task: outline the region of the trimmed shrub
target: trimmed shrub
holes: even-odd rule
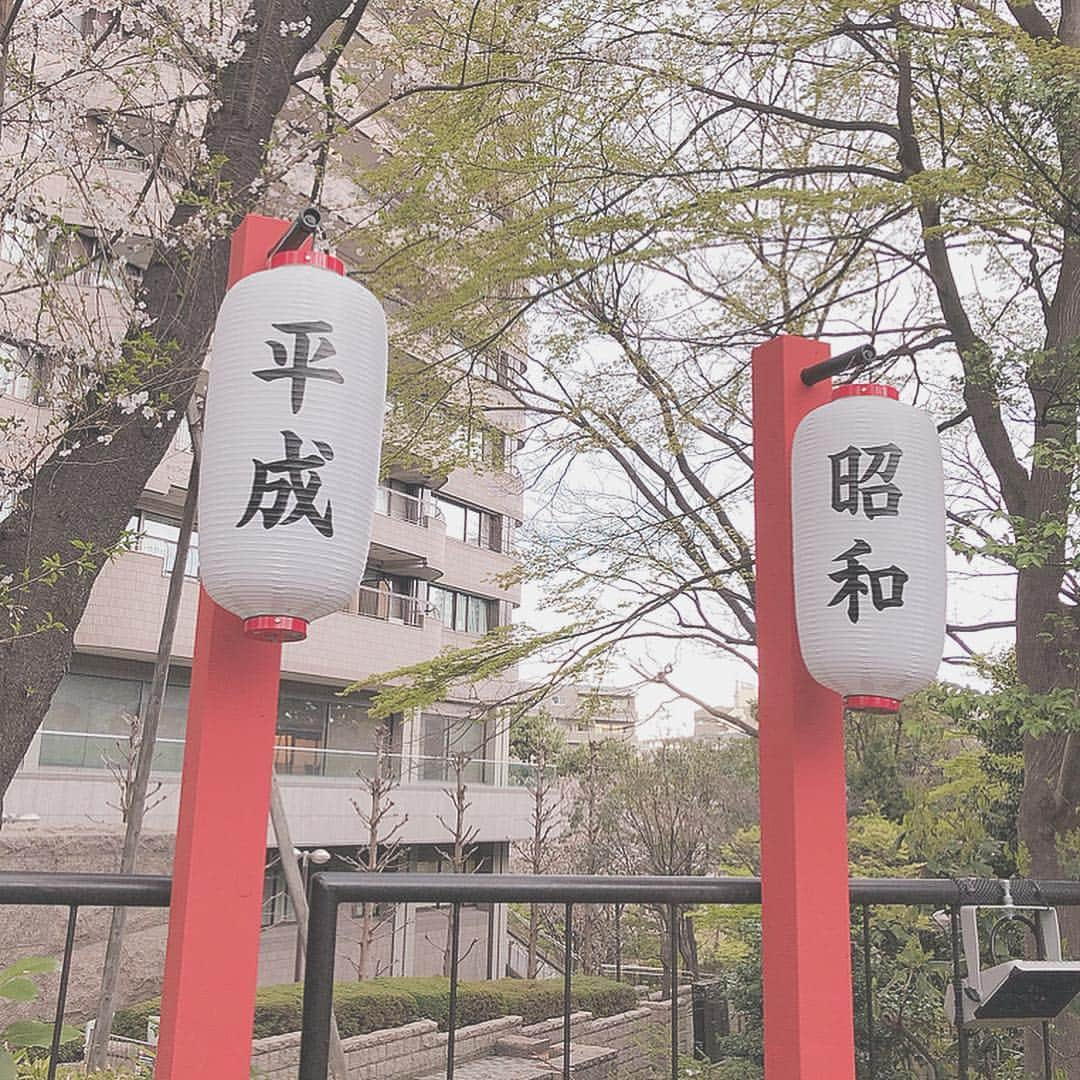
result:
[[[407,992],[391,985],[376,985],[372,982],[336,982],[334,989],[334,1009],[341,1036],[345,1038],[387,1028],[397,1027],[421,1018],[414,998]],[[301,1030],[299,1014],[294,1026],[280,1026],[272,1033],[277,1034]],[[296,1001],[302,1002],[301,985],[296,983]]]
[[[335,1013],[342,1038],[387,1028],[396,1027],[420,1018],[413,996],[390,985],[376,985],[372,982],[336,982],[334,993]],[[267,986],[259,988],[256,995],[253,1038],[262,1038],[301,1030],[303,1005],[302,983]],[[140,1040],[145,1040],[147,1019],[160,1013],[160,997],[115,1012],[113,1033]]]
[[[150,1016],[160,1014],[161,997],[156,997],[143,1002],[115,1011],[111,1033],[140,1041],[145,1041],[147,1033],[147,1022]]]
[[[591,1011],[596,1017],[604,1017],[624,1012],[636,1008],[639,1000],[637,991],[629,985],[598,976],[580,976],[572,978],[572,999],[575,1009]]]
[[[440,1030],[447,1029],[449,1017],[449,979],[438,977],[382,977],[366,982],[335,982],[334,1008],[342,1038],[403,1025],[418,1019],[436,1020]],[[562,1014],[562,980],[505,980],[458,983],[458,1028],[504,1016],[521,1015],[528,1024]],[[262,987],[257,991],[253,1037],[259,1038],[299,1031],[302,1025],[302,983]],[[607,1016],[633,1008],[638,998],[632,987],[603,978],[582,976],[572,979],[572,1009],[592,1011],[596,1016]],[[160,1013],[160,997],[117,1011],[112,1032],[139,1040],[145,1039],[147,1018]]]
[[[435,1020],[440,1030],[447,1030],[449,1022],[449,995],[450,979],[443,977],[389,977],[374,979],[371,984],[389,987],[408,994],[415,1002],[418,1018]],[[507,1015],[501,997],[491,989],[491,982],[463,982],[458,983],[457,1024],[459,1028]]]
[[[563,985],[561,979],[537,980],[532,981],[507,978],[483,984],[499,995],[503,1008],[501,1015],[521,1015],[527,1025],[561,1015],[563,1010],[562,997]],[[632,1009],[638,1004],[638,995],[632,986],[597,976],[574,976],[571,982],[571,1007],[573,1011],[589,1011],[599,1017],[612,1015]]]

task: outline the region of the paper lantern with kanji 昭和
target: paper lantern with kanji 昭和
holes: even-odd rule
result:
[[[797,427],[792,450],[792,493],[795,601],[799,643],[806,667],[815,680],[842,695],[849,707],[885,712],[895,711],[903,698],[933,681],[941,660],[945,625],[946,551],[942,456],[936,427],[927,412],[900,402],[894,389],[873,383],[838,387],[831,402],[811,411]]]

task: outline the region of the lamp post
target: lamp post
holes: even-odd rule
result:
[[[307,895],[309,864],[313,863],[319,866],[325,865],[332,858],[331,853],[322,848],[307,850],[294,849],[293,855],[300,860],[303,889],[305,896]],[[303,976],[303,963],[302,932],[300,923],[298,918],[297,923],[294,964],[294,982],[299,982]]]

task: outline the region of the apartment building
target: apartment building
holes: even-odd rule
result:
[[[520,417],[506,407],[494,429],[485,429],[482,462],[438,476],[392,467],[381,485],[366,569],[347,608],[312,624],[308,638],[283,649],[275,765],[296,847],[305,864],[327,852],[331,869],[355,866],[366,838],[356,807],[367,798],[362,778],[375,767],[377,722],[368,717],[371,693],[341,694],[350,683],[434,656],[510,621],[521,591],[500,581],[514,565],[513,536],[524,509],[521,482],[512,465]],[[135,545],[102,569],[75,637],[75,655],[5,801],[4,817],[63,827],[120,823],[118,780],[131,754],[131,719],[145,709],[192,459],[190,433],[183,427],[143,493],[130,526]],[[451,839],[443,822],[453,819],[447,788],[463,755],[469,802],[468,827],[475,832],[469,868],[494,873],[507,867],[511,842],[529,835],[529,803],[521,767],[509,768],[509,732],[476,716],[485,698],[498,696],[506,686],[467,686],[437,706],[388,719],[394,788],[385,826],[400,848],[393,868],[435,872],[449,868],[442,851]],[[154,791],[145,827],[164,831],[175,828],[198,590],[198,536],[184,565],[185,581],[155,759]],[[33,339],[35,322],[30,301],[6,312],[0,332],[0,416],[19,416],[31,431],[48,424],[51,379],[59,377]],[[430,974],[441,971],[447,919],[444,910],[401,908],[387,914],[377,942],[377,967],[384,972]],[[88,223],[76,231],[83,268],[59,285],[74,307],[97,309],[105,320],[119,318],[110,296],[139,274],[139,251],[107,259]],[[261,982],[292,979],[294,931],[279,864],[295,852],[279,852],[269,829]],[[54,259],[71,257],[40,222],[11,212],[0,223],[0,280],[43,268]],[[505,915],[500,909],[476,907],[464,913],[461,970],[466,977],[500,976],[506,968]],[[141,182],[137,134],[123,138],[122,153],[104,153],[97,166],[115,191]],[[507,364],[491,365],[486,392],[513,403]],[[342,911],[342,962],[354,957],[354,911]]]
[[[633,742],[639,721],[634,690],[609,687],[568,685],[559,688],[544,699],[543,708],[549,717],[558,724],[569,748],[606,739],[617,739]]]
[[[733,724],[702,709],[696,709],[693,716],[694,728],[692,738],[696,741],[723,744],[735,739],[748,737],[745,731]],[[756,718],[757,688],[755,684],[740,680],[735,683],[732,703],[724,708],[725,712],[747,724],[755,724]]]

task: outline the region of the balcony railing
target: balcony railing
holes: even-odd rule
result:
[[[175,561],[177,546],[176,541],[141,533],[135,543],[134,550],[142,553],[156,556],[162,559],[162,576],[169,576]],[[188,549],[184,570],[186,578],[197,579],[199,575],[199,551],[197,542]]]
[[[441,519],[442,515],[438,508],[428,500],[379,485],[376,492],[375,511],[381,515],[425,527],[432,518]]]
[[[354,614],[415,628],[422,628],[428,604],[415,597],[372,586],[360,585],[344,611],[349,614]]]
[[[285,742],[289,736],[281,735],[275,751],[275,769],[278,775],[345,779],[374,776],[379,757],[374,751],[311,746]],[[125,733],[93,733],[42,729],[38,765],[45,767],[105,768],[107,759],[118,763],[128,751],[128,739]],[[514,760],[475,757],[464,761],[462,777],[466,783],[517,788],[530,786],[538,775],[537,766]],[[435,782],[443,784],[456,778],[456,757],[393,753],[385,756],[390,773],[405,784]],[[182,768],[184,739],[159,736],[155,742],[153,767],[156,772],[179,772]],[[545,774],[553,778],[555,768],[548,766]]]

